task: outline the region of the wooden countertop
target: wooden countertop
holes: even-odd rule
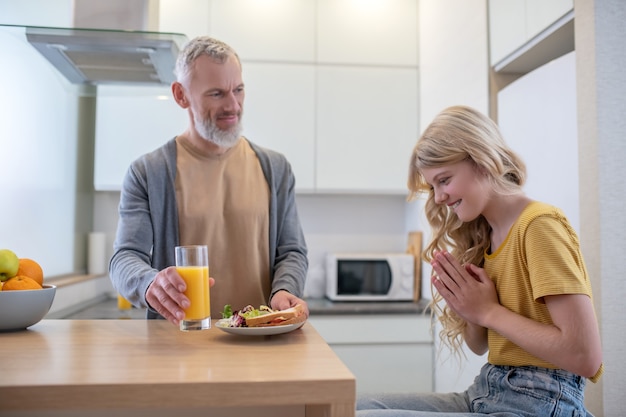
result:
[[[0,334],[0,413],[64,410],[86,415],[88,411],[136,410],[142,408],[172,412],[190,408],[284,406],[302,405],[304,416],[354,417],[355,378],[308,322],[302,328],[286,334],[270,336],[241,336],[228,334],[215,327],[207,331],[182,332],[168,322],[160,320],[44,320],[26,330]]]

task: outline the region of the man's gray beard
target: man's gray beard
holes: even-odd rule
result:
[[[231,129],[226,131],[220,129],[209,119],[201,120],[195,114],[194,117],[195,127],[200,137],[221,147],[230,148],[236,144],[241,134],[242,128],[241,120]]]

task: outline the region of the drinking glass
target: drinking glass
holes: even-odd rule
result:
[[[210,302],[209,277],[208,249],[206,245],[190,245],[188,246],[179,246],[175,247],[175,258],[177,271],[186,283],[186,289],[184,293],[190,301],[190,306],[186,309],[184,309],[185,315],[184,319],[180,321],[180,330],[186,331],[210,329],[211,325]]]

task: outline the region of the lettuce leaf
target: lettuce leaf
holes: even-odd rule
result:
[[[230,318],[233,314],[233,313],[231,305],[227,304],[228,305],[225,305],[223,310],[221,314],[222,314],[222,318]]]

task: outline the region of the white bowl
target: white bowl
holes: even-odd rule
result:
[[[9,331],[25,329],[39,322],[49,311],[55,296],[57,286],[44,284],[43,289],[37,290],[20,290],[0,291],[0,331]]]

